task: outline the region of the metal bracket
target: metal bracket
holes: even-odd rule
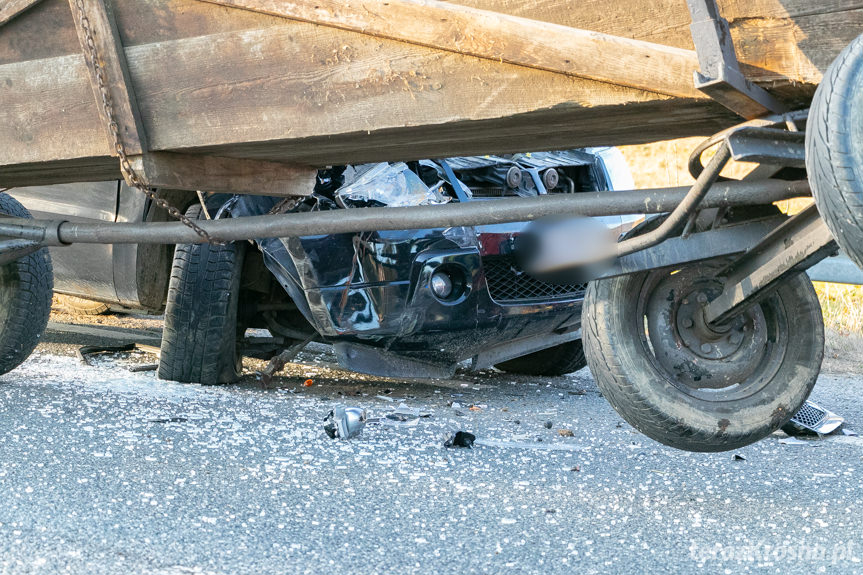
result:
[[[781,113],[785,111],[784,105],[764,89],[746,79],[740,70],[733,43],[728,22],[720,16],[716,0],[686,0],[692,19],[690,28],[701,70],[694,73],[695,87],[727,108],[747,119],[753,119],[771,112]]]
[[[788,167],[805,168],[805,132],[794,132],[782,129],[754,127],[743,127],[728,134],[726,138],[734,160],[738,161]]]
[[[704,308],[705,320],[712,325],[721,324],[769,293],[784,278],[793,273],[807,269],[838,250],[831,234],[813,204],[778,227],[760,242],[737,259],[718,275],[725,279],[724,291]]]

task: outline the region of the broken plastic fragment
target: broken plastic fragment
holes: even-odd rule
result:
[[[811,446],[816,445],[817,441],[811,440],[802,440],[795,437],[788,437],[779,439],[779,444],[785,445],[802,446]]]
[[[819,406],[819,405],[807,400],[787,424],[782,427],[782,431],[791,436],[806,435],[827,435],[837,431],[844,424],[844,418]]]
[[[324,420],[324,430],[331,439],[341,438],[346,439],[358,436],[362,431],[365,425],[367,419],[365,410],[357,407],[337,407],[330,411]]]
[[[431,412],[424,412],[416,408],[411,408],[402,402],[397,408],[385,416],[386,419],[398,422],[405,422],[422,418],[431,417]]]
[[[461,448],[472,448],[473,445],[476,439],[475,435],[464,431],[458,431],[453,434],[445,441],[444,446],[448,448],[458,447]]]

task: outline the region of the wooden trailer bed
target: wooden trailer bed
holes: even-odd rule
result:
[[[684,0],[614,2],[553,0],[363,1],[245,0],[0,0],[0,186],[115,178],[120,174],[76,29],[76,2],[80,1],[93,24],[125,143],[133,153],[152,152],[136,162],[153,184],[290,193],[292,185],[308,181],[308,167],[342,163],[634,143],[710,133],[739,122],[741,118],[695,90],[691,77],[699,67],[690,33],[690,15]],[[805,107],[829,62],[863,29],[863,0],[833,0],[816,4],[806,0],[720,0],[721,13],[729,22],[743,73],[791,106]],[[209,156],[190,161],[184,154]]]

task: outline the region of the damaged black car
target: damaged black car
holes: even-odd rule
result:
[[[447,378],[461,363],[476,371],[494,366],[505,371],[536,375],[563,375],[586,366],[581,343],[581,305],[587,284],[550,282],[525,272],[514,255],[514,244],[526,224],[517,224],[294,237],[225,244],[178,245],[171,259],[163,253],[143,253],[143,247],[104,246],[124,253],[84,254],[72,265],[77,247],[63,248],[53,256],[58,272],[58,291],[89,300],[159,311],[163,300],[165,319],[158,376],[162,379],[202,383],[227,383],[241,376],[243,355],[265,359],[307,341],[332,343],[342,368],[389,377]],[[492,202],[501,197],[565,194],[633,188],[631,176],[619,151],[609,148],[331,167],[319,171],[315,189],[306,197],[202,195],[185,201],[189,218],[236,218],[273,213],[429,205],[453,202]],[[63,192],[64,204],[46,204],[44,190],[31,196],[25,188],[15,195],[36,214],[62,213],[68,220],[70,189]],[[114,216],[131,221],[161,218],[156,205],[116,207]],[[613,216],[596,219],[615,234],[625,233],[641,218]],[[115,265],[136,268],[140,285],[120,287],[112,281]],[[75,218],[108,218],[89,190],[90,209],[101,209],[98,214],[88,212],[88,206],[75,206]],[[134,194],[116,194],[117,202]]]

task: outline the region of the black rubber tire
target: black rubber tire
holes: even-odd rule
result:
[[[666,445],[690,451],[713,452],[735,449],[762,439],[785,424],[804,403],[816,381],[823,357],[824,333],[820,306],[812,284],[804,273],[790,277],[765,301],[756,305],[777,307],[782,310],[786,334],[784,355],[766,353],[777,364],[772,375],[746,380],[757,387],[751,394],[737,398],[707,400],[682,391],[659,365],[653,351],[645,346],[644,317],[638,318],[638,297],[650,271],[591,282],[587,291],[583,311],[583,337],[587,361],[601,391],[621,416],[642,433]]]
[[[560,376],[572,373],[586,367],[587,363],[581,339],[569,342],[500,363],[494,367],[506,372],[526,375],[541,376]]]
[[[246,246],[246,242],[237,242],[224,245],[200,244],[178,245],[175,250],[167,298],[158,374],[159,379],[189,383],[222,384],[235,382],[241,375],[242,363],[237,344],[238,337],[237,316],[241,274]],[[199,219],[201,207],[195,204],[185,214],[192,219]]]
[[[62,311],[71,315],[92,316],[102,315],[106,313],[110,310],[110,306],[106,303],[68,295],[58,294],[57,299],[57,307]]]
[[[5,374],[20,365],[32,352],[38,343],[47,326],[50,314],[53,294],[53,272],[49,251],[43,248],[13,262],[0,266],[0,374]],[[4,193],[0,193],[0,213],[19,218],[31,218],[30,213],[16,200]]]
[[[808,176],[819,212],[838,243],[858,266],[863,267],[863,34],[848,45],[828,68],[815,95],[809,115],[806,134],[806,161]]]

